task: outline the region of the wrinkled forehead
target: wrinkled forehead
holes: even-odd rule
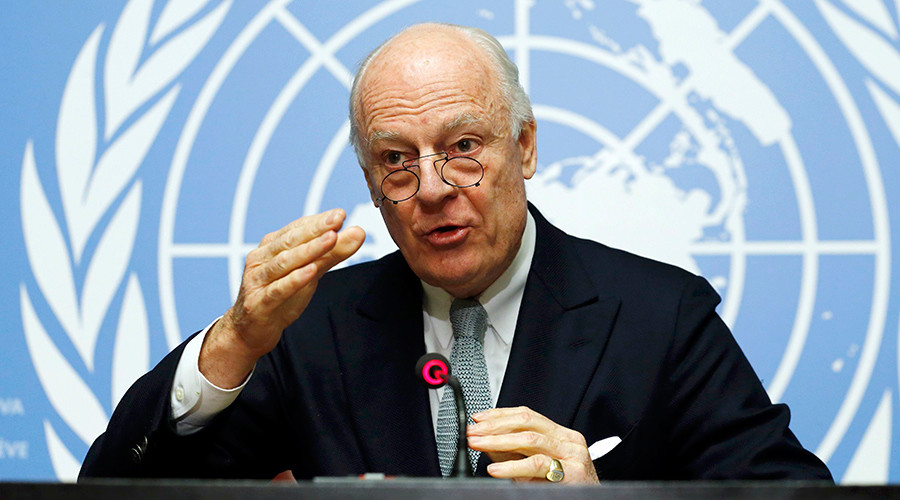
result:
[[[360,80],[357,107],[363,125],[367,120],[367,116],[378,108],[390,104],[384,101],[426,100],[432,97],[439,99],[449,94],[465,95],[486,102],[495,100],[498,89],[497,79],[486,51],[468,38],[452,29],[440,27],[432,30],[413,28],[399,35],[380,50],[370,62]]]

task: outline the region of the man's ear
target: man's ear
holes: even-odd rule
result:
[[[524,179],[530,179],[534,174],[536,170],[537,151],[536,150],[536,122],[532,120],[522,124],[522,128],[517,141],[519,145],[522,156],[522,171]]]

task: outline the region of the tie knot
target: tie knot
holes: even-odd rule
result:
[[[450,319],[453,331],[454,337],[474,337],[479,340],[486,330],[487,324],[487,313],[480,303],[474,299],[455,299],[452,304],[450,310]]]

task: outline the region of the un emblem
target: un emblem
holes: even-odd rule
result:
[[[149,84],[118,87],[119,100],[106,101],[106,136],[135,141],[121,151],[110,145],[98,163],[69,166],[88,156],[74,145],[59,166],[62,203],[71,230],[47,235],[38,229],[61,225],[48,210],[29,144],[23,164],[23,202],[39,208],[22,211],[29,256],[40,290],[85,362],[92,362],[104,317],[117,317],[116,341],[139,348],[116,350],[107,371],[118,395],[148,365],[149,313],[157,305],[143,293],[142,281],[157,280],[159,321],[170,349],[225,310],[238,290],[244,258],[263,235],[302,215],[340,205],[369,237],[354,261],[376,258],[395,249],[370,199],[347,137],[346,102],[355,65],[376,43],[410,23],[437,20],[481,27],[498,37],[518,64],[538,121],[539,169],[526,185],[529,197],[551,221],[571,233],[672,263],[707,277],[724,298],[720,309],[774,400],[791,403],[794,430],[840,477],[855,478],[874,462],[886,479],[891,445],[848,436],[850,427],[891,435],[890,393],[872,383],[888,320],[891,250],[888,206],[876,147],[859,102],[873,103],[897,140],[900,135],[900,83],[867,54],[880,53],[900,68],[896,23],[880,1],[849,10],[824,0],[788,7],[778,2],[745,2],[713,7],[689,0],[570,1],[459,2],[418,1],[348,2],[326,14],[309,5],[275,0],[246,15],[240,30],[215,50],[217,60],[200,75],[189,65],[214,35],[231,7],[230,1],[200,10],[168,8],[154,23],[135,0],[126,6],[107,51],[126,50],[149,28],[191,31],[193,36],[160,37],[181,55],[167,72],[145,60]],[[74,370],[50,370],[52,364],[72,365],[56,348],[22,285],[22,311],[32,359],[53,407],[85,444],[102,431],[108,409]],[[178,87],[163,90],[185,70],[197,89],[181,112],[161,201],[142,200],[138,168],[174,105]],[[104,279],[80,294],[53,291],[54,278],[39,263],[49,247],[60,264],[89,252]],[[61,110],[60,131],[94,104],[74,101],[89,92],[87,76],[95,64],[100,35],[95,31],[75,63]],[[138,213],[158,208],[157,267],[147,274],[130,264]],[[46,421],[47,448],[61,477],[78,468],[73,453]],[[102,174],[107,154],[130,167],[89,197],[88,173]],[[821,45],[825,36],[852,55],[839,61]],[[864,85],[846,80],[848,60],[865,71]],[[121,311],[110,311],[107,297],[123,286],[126,292]],[[73,392],[90,402],[86,411],[64,395]],[[871,399],[880,405],[860,416],[860,407]],[[100,229],[106,235],[90,248],[90,235]],[[122,74],[139,75],[142,68],[133,66]]]

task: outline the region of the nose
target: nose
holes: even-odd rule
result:
[[[439,156],[432,158],[421,158],[419,161],[419,169],[420,185],[416,197],[421,203],[428,204],[434,204],[439,203],[446,198],[455,195],[458,189],[444,182],[441,177],[439,168],[443,161]]]

